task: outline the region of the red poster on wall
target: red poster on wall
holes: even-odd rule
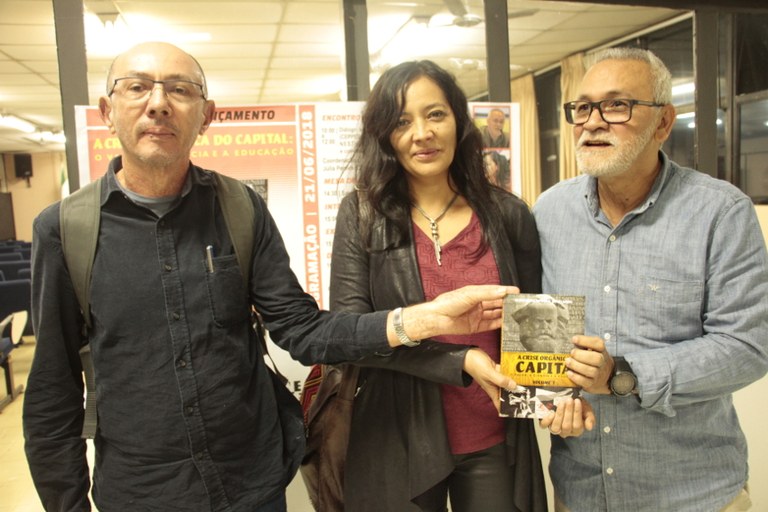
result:
[[[335,218],[340,200],[352,185],[351,170],[346,170],[346,164],[358,134],[362,102],[346,102],[217,108],[214,121],[206,133],[199,136],[190,156],[194,164],[242,180],[265,198],[282,234],[291,258],[292,267],[307,291],[315,297],[322,308],[327,302],[327,286]],[[78,151],[80,166],[80,184],[88,183],[104,173],[110,160],[121,153],[119,140],[103,125],[96,107],[77,107]]]
[[[242,180],[264,197],[281,233],[291,259],[291,266],[306,291],[314,296],[321,308],[327,307],[331,254],[336,216],[341,198],[354,187],[354,170],[347,166],[351,151],[359,136],[362,102],[327,102],[216,108],[214,121],[204,135],[199,137],[190,154],[193,164]],[[111,159],[121,153],[120,142],[102,123],[97,107],[77,106],[76,111],[77,139],[80,183],[85,184],[104,174]],[[509,134],[509,147],[491,148],[506,157],[510,166],[512,190],[519,194],[519,146],[520,123],[518,104],[469,103],[477,127],[487,126],[491,110],[501,108],[507,116],[501,128]],[[270,350],[271,355],[292,383],[291,390],[299,394],[306,370],[282,350]]]

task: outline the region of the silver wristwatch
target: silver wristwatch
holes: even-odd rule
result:
[[[402,312],[403,307],[397,307],[393,312],[393,324],[395,332],[401,344],[408,347],[413,347],[418,346],[421,342],[421,340],[413,340],[406,334],[403,323]]]

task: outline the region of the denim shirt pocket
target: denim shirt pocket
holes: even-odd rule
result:
[[[217,326],[224,327],[238,323],[249,318],[249,312],[246,289],[238,262],[235,254],[213,258],[213,273],[207,267],[207,263],[203,262],[206,274],[206,280],[209,303],[214,321]]]
[[[688,339],[701,334],[701,320],[704,283],[697,281],[685,281],[669,279],[656,276],[645,275],[638,276],[633,286],[637,300],[637,334],[652,340],[662,340],[666,342],[671,342]]]

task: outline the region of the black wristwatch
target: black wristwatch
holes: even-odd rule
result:
[[[609,386],[613,395],[619,397],[626,397],[637,391],[637,377],[633,372],[629,364],[623,357],[614,357],[614,367],[613,372],[609,380]]]

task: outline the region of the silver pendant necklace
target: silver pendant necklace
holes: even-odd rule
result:
[[[412,204],[416,209],[430,224],[431,232],[434,245],[435,255],[438,266],[441,266],[441,245],[439,241],[438,225],[437,224],[447,212],[451,208],[458,196],[458,193],[456,193],[441,213],[434,219],[427,215],[425,211],[415,203]]]

